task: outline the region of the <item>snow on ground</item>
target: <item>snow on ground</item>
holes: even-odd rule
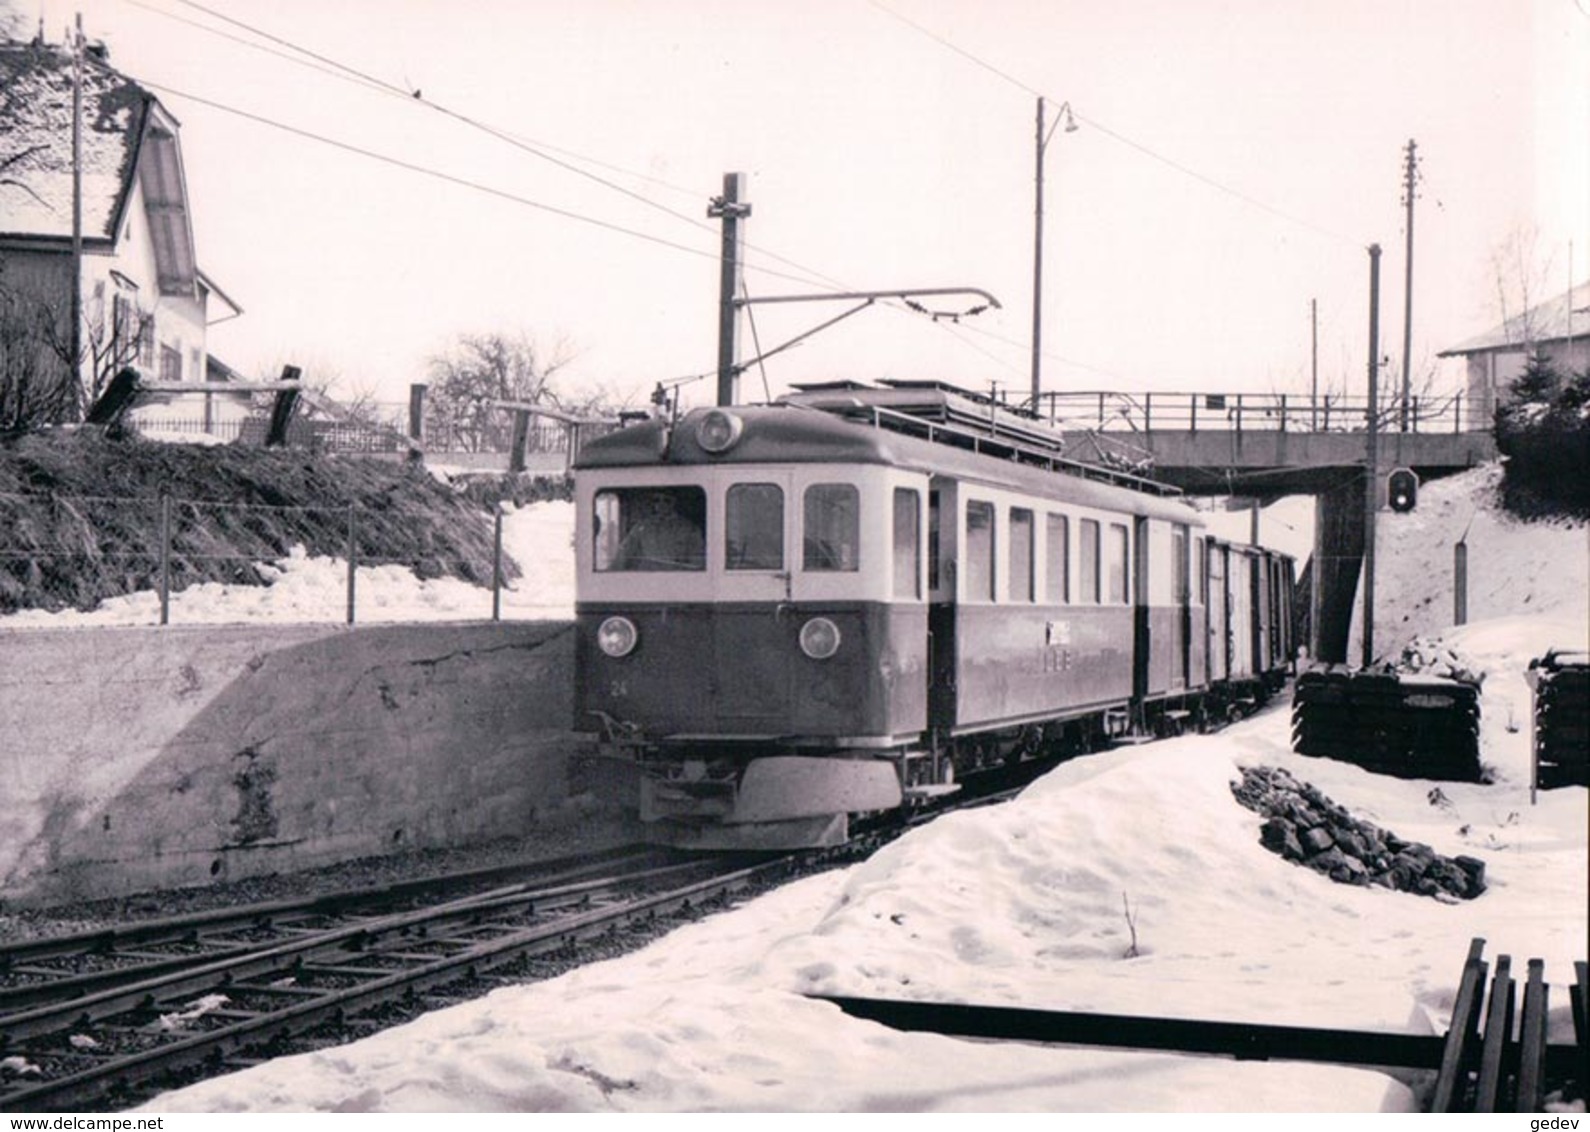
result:
[[[264,568],[274,578],[269,586],[202,583],[171,593],[170,624],[342,622],[347,614],[347,560],[307,554],[300,548]],[[572,619],[574,602],[573,503],[552,500],[504,510],[504,550],[521,568],[521,577],[505,586],[501,596],[501,616],[514,620]],[[453,578],[423,580],[402,566],[360,566],[355,577],[355,616],[358,623],[489,619],[492,606],[490,589]],[[159,601],[156,592],[146,591],[104,601],[95,611],[53,613],[30,609],[0,618],[0,628],[61,627],[84,625],[151,625],[159,622]]]
[[[1443,638],[1485,670],[1482,757],[1496,772],[1493,785],[1402,781],[1290,752],[1284,703],[1215,736],[1194,736],[1082,758],[1058,768],[1009,805],[952,816],[903,838],[864,864],[797,883],[673,934],[632,955],[487,996],[341,1048],[278,1061],[159,1097],[148,1108],[163,1111],[779,1111],[1399,1111],[1418,1107],[1418,1083],[1358,1069],[981,1042],[898,1032],[847,1018],[809,994],[843,994],[1433,1033],[1444,1032],[1470,938],[1485,937],[1488,954],[1545,959],[1548,980],[1562,986],[1587,939],[1587,790],[1572,787],[1529,798],[1527,661],[1577,631],[1569,613],[1585,601],[1583,529],[1576,544],[1481,512],[1470,532],[1473,578],[1502,578],[1472,612],[1490,617]],[[1387,890],[1341,886],[1261,848],[1258,817],[1230,797],[1242,765],[1282,765],[1364,818],[1445,854],[1484,859],[1489,891],[1459,905]],[[173,621],[342,616],[344,565],[292,558],[264,598],[235,587],[197,587],[173,599]],[[510,515],[504,534],[527,576],[503,601],[510,616],[569,616],[571,504],[537,504]],[[489,592],[361,570],[361,620],[484,616]],[[1380,588],[1388,610],[1430,582],[1414,541],[1381,557]],[[1552,1041],[1570,1034],[1566,993],[1553,994]],[[1428,523],[1446,512],[1430,484],[1420,498]],[[59,615],[39,623],[92,623],[98,615]],[[1542,570],[1513,564],[1536,553],[1549,556]]]

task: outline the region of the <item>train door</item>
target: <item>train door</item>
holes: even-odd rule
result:
[[[1255,674],[1263,673],[1271,667],[1271,635],[1273,612],[1268,573],[1268,556],[1253,555],[1250,559],[1252,573],[1251,586],[1254,610],[1253,614],[1254,634],[1253,665]]]
[[[1134,622],[1133,698],[1140,703],[1150,694],[1150,663],[1153,645],[1149,603],[1150,591],[1148,568],[1149,559],[1149,519],[1139,515],[1134,521],[1133,542],[1135,548],[1134,561],[1132,566]]]
[[[958,498],[955,481],[941,477],[930,479],[928,499],[928,544],[927,553],[929,606],[928,715],[929,727],[945,733],[954,725],[956,712],[955,660],[956,656],[956,521]]]
[[[1189,527],[1178,524],[1172,527],[1170,556],[1173,587],[1172,596],[1174,608],[1171,620],[1171,639],[1169,646],[1173,660],[1171,685],[1172,691],[1184,691],[1189,687],[1191,675],[1190,640],[1191,627],[1189,555]]]
[[[1255,673],[1255,618],[1253,578],[1254,556],[1238,548],[1227,548],[1226,578],[1227,582],[1228,654],[1227,676],[1234,680],[1250,679]]]
[[[792,671],[781,651],[767,647],[767,612],[791,598],[793,555],[801,543],[794,537],[797,506],[790,474],[769,469],[758,469],[740,474],[722,474],[714,486],[720,500],[721,524],[709,525],[709,552],[717,561],[710,566],[718,572],[718,600],[712,622],[713,705],[717,726],[724,733],[763,733],[770,726],[783,726],[791,708]]]
[[[1226,681],[1230,673],[1229,626],[1227,604],[1226,571],[1228,549],[1210,540],[1208,544],[1207,590],[1208,596],[1208,630],[1207,634],[1209,671],[1211,682]]]

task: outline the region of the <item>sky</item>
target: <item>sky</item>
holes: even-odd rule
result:
[[[1310,382],[1310,300],[1317,300],[1320,386],[1361,390],[1367,365],[1370,243],[1382,244],[1381,345],[1401,373],[1404,265],[1403,146],[1418,142],[1412,353],[1418,385],[1444,350],[1501,322],[1497,286],[1543,298],[1590,274],[1590,5],[1584,0],[1405,2],[981,0],[594,0],[588,3],[410,0],[9,0],[57,40],[76,10],[118,67],[151,86],[180,120],[199,262],[246,313],[212,328],[211,351],[250,376],[293,362],[344,390],[402,402],[431,359],[463,333],[523,333],[564,367],[567,388],[642,402],[656,383],[710,373],[716,363],[719,228],[705,214],[727,171],[747,174],[746,290],[753,297],[899,288],[979,287],[1002,306],[956,323],[909,312],[894,300],[854,315],[744,375],[741,398],[756,400],[802,381],[930,377],[975,387],[1030,388],[1036,98],[1071,106],[1078,129],[1052,133],[1044,152],[1043,388],[1306,392]],[[742,334],[743,359],[850,309],[833,301],[760,307]],[[687,404],[711,400],[709,378],[684,384]],[[981,301],[951,295],[929,305],[958,314]]]
[[[1551,990],[1550,1041],[1572,1040],[1565,986],[1590,930],[1584,787],[1529,793],[1528,661],[1553,646],[1585,640],[1584,526],[1514,523],[1493,512],[1494,466],[1429,484],[1414,514],[1381,516],[1385,532],[1448,542],[1469,524],[1475,578],[1487,580],[1482,619],[1456,630],[1429,616],[1421,625],[1427,652],[1450,647],[1471,670],[1482,673],[1481,758],[1495,773],[1490,785],[1395,779],[1290,751],[1288,698],[1222,732],[1123,748],[1064,763],[1009,804],[960,813],[915,830],[861,864],[798,882],[670,934],[640,951],[538,983],[513,986],[346,1046],[271,1062],[158,1097],[146,1107],[159,1112],[578,1112],[783,1111],[1112,1113],[1418,1111],[1420,1084],[1359,1068],[974,1041],[889,1031],[804,996],[834,994],[1430,1034],[1445,1033],[1470,939],[1484,938],[1487,957],[1542,958]],[[1235,804],[1228,788],[1245,766],[1283,766],[1363,819],[1444,854],[1484,860],[1488,891],[1456,904],[1381,889],[1344,887],[1261,848],[1260,816]],[[1401,556],[1381,577],[1389,607],[1422,610],[1432,584],[1426,564]],[[545,545],[570,505],[544,503],[516,511],[507,523],[513,545],[534,521]],[[1511,568],[1523,554],[1578,561],[1578,569],[1529,577]],[[533,583],[550,603],[563,583],[549,576]],[[226,603],[198,593],[191,600],[216,616]],[[335,617],[339,594],[331,579],[326,608]]]

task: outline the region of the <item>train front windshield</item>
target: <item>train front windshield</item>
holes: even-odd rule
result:
[[[706,568],[705,554],[706,498],[702,488],[693,486],[651,486],[598,491],[594,500],[594,565],[598,572],[702,571]]]

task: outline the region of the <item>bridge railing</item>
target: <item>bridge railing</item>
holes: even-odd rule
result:
[[[1201,431],[1362,432],[1368,429],[1368,397],[1331,396],[1312,399],[1306,395],[1238,393],[1131,393],[1095,391],[1040,393],[1038,414],[1058,427],[1104,431]],[[1376,414],[1380,430],[1389,432],[1456,433],[1489,431],[1492,426],[1489,412],[1458,393],[1439,396],[1381,399]]]

